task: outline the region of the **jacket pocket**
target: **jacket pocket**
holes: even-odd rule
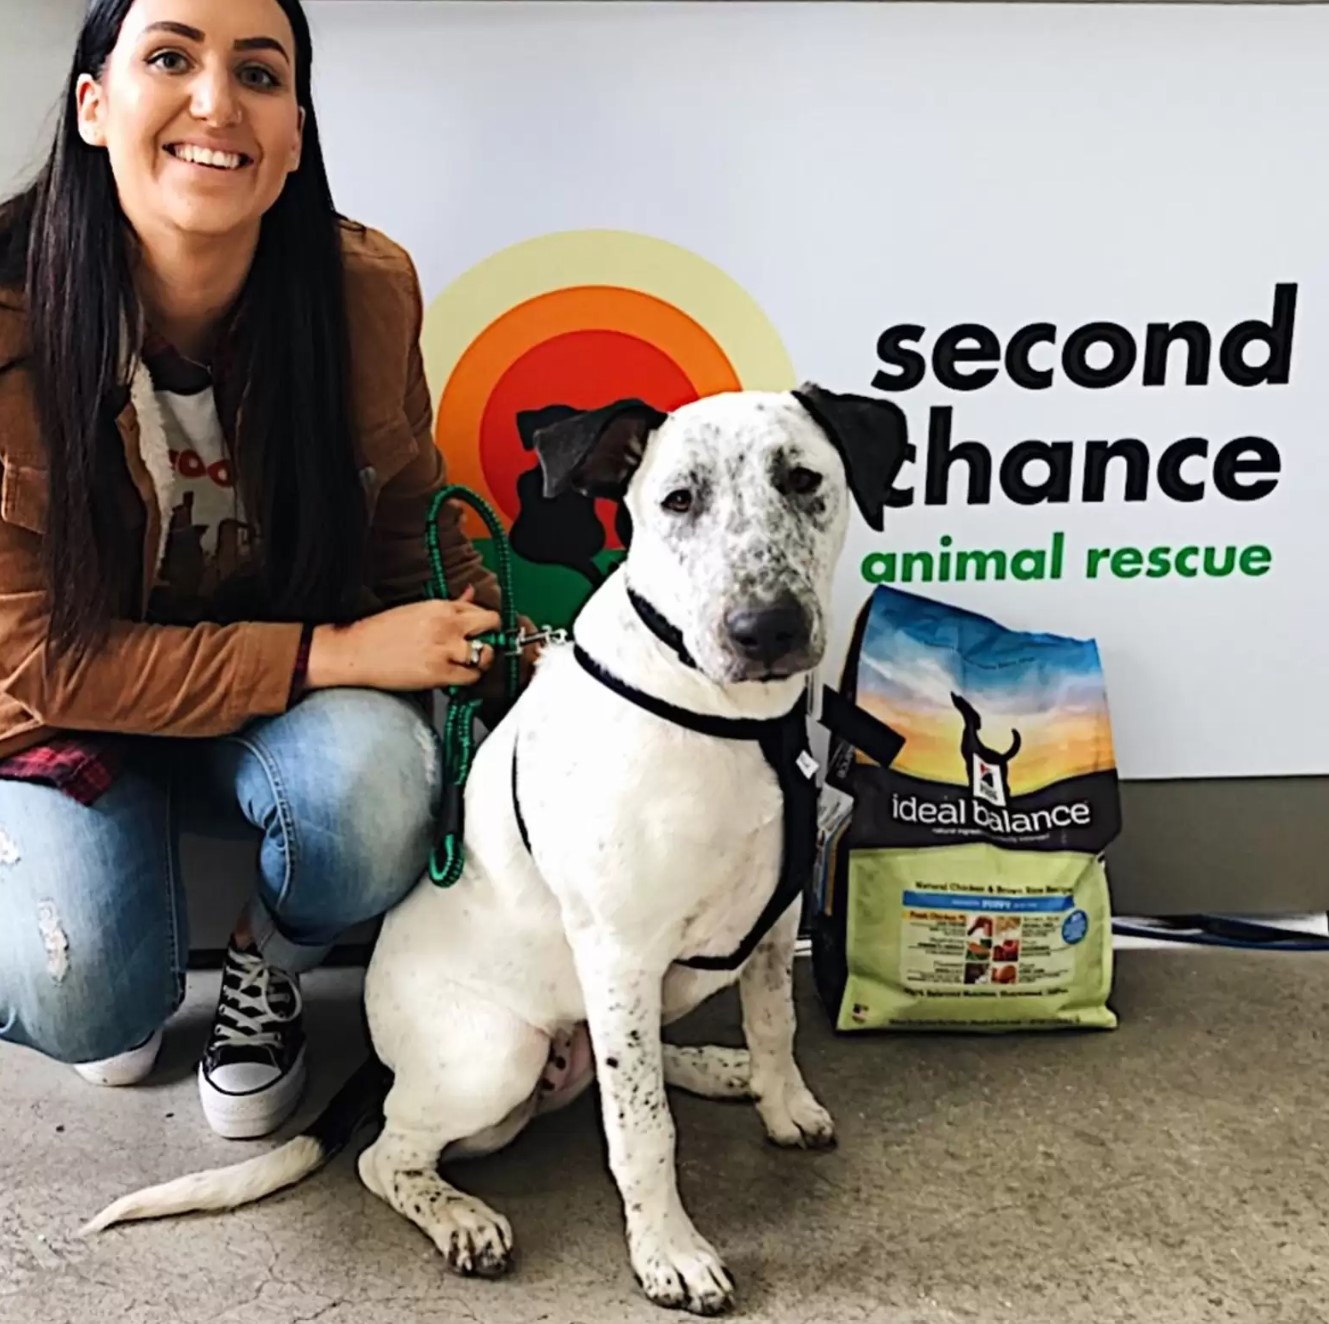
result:
[[[42,730],[45,724],[26,707],[7,694],[0,693],[0,749],[24,736],[29,736],[33,733]]]
[[[49,500],[49,471],[45,468],[6,463],[0,481],[0,520],[39,534],[46,532]]]

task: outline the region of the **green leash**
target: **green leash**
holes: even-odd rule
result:
[[[473,697],[468,686],[448,686],[448,706],[442,734],[443,796],[438,828],[429,861],[430,879],[440,887],[452,887],[464,867],[463,836],[464,790],[475,752],[475,720],[482,701]],[[493,509],[476,492],[455,483],[442,489],[431,502],[425,533],[432,573],[427,596],[438,601],[449,598],[438,534],[438,516],[445,502],[458,499],[475,509],[489,529],[497,561],[496,573],[502,596],[500,615],[503,629],[479,636],[480,641],[504,654],[506,693],[509,702],[518,694],[521,644],[513,593],[512,555],[506,534]]]

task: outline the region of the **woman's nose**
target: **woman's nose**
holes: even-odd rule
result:
[[[237,122],[240,116],[240,102],[228,70],[218,69],[203,69],[196,76],[192,90],[192,114],[199,120],[218,127],[227,127]]]

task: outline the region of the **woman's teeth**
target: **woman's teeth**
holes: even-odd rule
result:
[[[171,146],[167,149],[178,159],[187,162],[219,169],[234,170],[240,168],[248,159],[240,154],[217,151],[185,144]]]

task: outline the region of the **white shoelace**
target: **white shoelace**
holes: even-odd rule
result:
[[[279,1013],[270,1005],[269,992],[273,971],[258,955],[232,949],[228,956],[228,962],[240,977],[240,987],[233,989],[224,989],[222,1012],[249,1025],[265,1022],[282,1026],[300,1017],[303,1003],[298,985],[293,980],[286,983],[294,1002],[292,1011],[285,1015]],[[258,1047],[281,1047],[280,1029],[252,1029],[230,1024],[219,1015],[214,1028],[214,1042],[226,1045]]]

